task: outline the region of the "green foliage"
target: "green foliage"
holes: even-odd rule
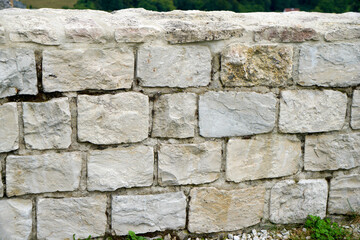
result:
[[[147,239],[141,236],[137,236],[133,231],[129,231],[128,234],[127,238],[125,239],[130,240],[147,240]],[[161,238],[157,238],[159,239],[155,239],[158,240],[162,240]]]
[[[86,240],[90,240],[91,239],[91,235],[89,235],[88,238],[84,239]],[[73,236],[73,240],[76,240],[75,235],[74,233]],[[78,240],[80,240],[79,238]]]

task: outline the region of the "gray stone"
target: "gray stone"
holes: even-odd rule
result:
[[[68,42],[80,43],[84,42],[95,43],[106,43],[108,38],[111,36],[106,36],[106,33],[102,26],[98,24],[92,19],[84,17],[78,18],[80,17],[69,17],[65,19],[65,23],[64,28],[65,32],[65,36]]]
[[[200,135],[206,137],[215,137],[240,136],[264,133],[272,131],[275,125],[276,113],[276,99],[273,93],[262,94],[253,92],[208,92],[201,96],[200,95],[199,110],[199,119]]]
[[[279,125],[280,131],[291,133],[316,132],[323,132],[335,130],[339,130],[344,126],[347,104],[347,95],[338,91],[328,90],[287,90],[281,92]]]
[[[196,120],[195,116],[197,107],[197,98],[196,94],[192,93],[178,93],[174,94],[166,94],[161,96],[155,101],[154,108],[154,115],[152,135],[154,137],[181,138],[187,138],[194,137],[195,132]]]
[[[0,105],[0,140],[1,138],[0,145],[0,152],[7,152],[18,149],[19,147],[19,130],[18,117],[17,104],[15,103],[6,103],[2,105]]]
[[[360,39],[360,27],[356,26],[344,27],[343,25],[342,27],[329,31],[324,34],[324,37],[326,41],[334,41],[345,40]]]
[[[0,157],[0,180],[1,178],[0,183],[0,198],[2,198],[4,193],[4,187],[2,181],[2,163],[1,165],[2,161],[1,156]]]
[[[196,188],[192,189],[190,194],[191,198],[190,203],[188,228],[191,233],[207,233],[225,231],[233,231],[254,225],[260,222],[263,215],[264,203],[265,188],[261,187],[255,187],[233,190],[219,190],[213,187],[202,188]]]
[[[1,71],[0,80],[0,98],[22,94],[35,95],[38,93],[37,86],[37,80],[35,62],[35,56],[33,51],[31,50],[19,48],[18,49],[8,48],[6,49],[0,49],[0,73]]]
[[[72,132],[71,123],[71,116],[68,98],[63,98],[53,99],[47,102],[33,103],[23,103],[24,138],[27,148],[36,149],[64,149],[69,147],[71,143],[71,136]]]
[[[115,29],[115,39],[117,42],[136,43],[140,43],[145,42],[149,40],[154,39],[160,34],[160,30],[153,26],[149,25],[145,25],[143,26],[129,26],[119,27]]]
[[[186,217],[186,206],[187,204],[185,195],[181,192],[177,192],[173,193],[169,193],[152,195],[114,196],[112,200],[112,226],[117,235],[127,235],[129,230],[130,229],[136,233],[143,233],[159,231],[183,229],[185,227]]]
[[[207,47],[203,46],[146,46],[139,49],[138,56],[137,76],[141,78],[140,85],[147,87],[177,87],[182,88],[191,87],[206,86],[210,83],[211,67],[211,61],[212,59],[210,51]]]
[[[351,113],[351,127],[354,129],[360,129],[360,90],[355,90],[353,94],[352,108]]]
[[[358,56],[360,55],[360,44],[357,43],[353,44],[342,43],[340,44],[302,45],[300,49],[299,70],[299,77],[298,84],[305,86],[314,86],[312,85],[330,87],[328,86],[337,87],[344,87],[356,85],[360,84],[360,60]]]
[[[45,50],[43,53],[43,81],[44,91],[48,92],[63,91],[79,91],[88,89],[105,90],[110,90],[126,88],[131,88],[134,75],[134,54],[132,49],[123,47],[125,48],[103,49],[86,49],[64,50]]]
[[[74,233],[76,234],[76,238],[82,239],[86,238],[90,235],[94,237],[104,236],[107,222],[106,212],[107,196],[97,195],[92,197],[72,198],[53,199],[49,198],[42,198],[38,200],[37,215],[37,231],[39,239],[55,240],[60,239],[72,239]]]
[[[5,35],[5,29],[4,28],[0,26],[0,44],[4,44],[6,40]]]
[[[73,191],[78,189],[80,181],[82,159],[80,153],[74,152],[67,153],[49,153],[40,155],[18,156],[8,156],[6,160],[6,192],[8,196],[23,195],[29,193],[37,193],[63,191]]]
[[[207,183],[212,182],[219,178],[221,166],[221,157],[222,147],[220,142],[207,142],[200,144],[162,144],[158,153],[158,167],[159,181],[161,185],[174,185],[197,184]]]
[[[82,95],[78,96],[78,137],[80,141],[88,141],[95,144],[114,144],[130,142],[138,142],[147,138],[149,129],[149,101],[148,96],[134,92],[128,92],[124,93],[119,93],[114,95],[106,94],[99,96],[94,96]]]
[[[264,136],[256,136],[250,139],[230,139],[227,146],[226,163],[226,179],[229,181],[242,182],[240,181],[253,180],[267,178],[281,177],[293,174],[300,170],[301,156],[301,141],[295,137],[279,135],[266,135]]]
[[[254,33],[254,40],[256,41],[260,41],[264,40],[274,42],[302,42],[312,40],[319,40],[319,35],[314,29],[310,28],[303,28],[298,26],[294,27],[280,26],[275,26],[277,27],[271,26],[273,27],[268,27],[262,28]]]
[[[326,179],[303,179],[297,182],[293,180],[286,180],[276,183],[271,190],[270,209],[270,221],[279,224],[300,223],[304,222],[308,215],[314,215],[323,218],[326,216],[326,210],[328,191],[328,185]]]

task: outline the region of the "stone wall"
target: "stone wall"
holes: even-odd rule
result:
[[[60,239],[78,237],[113,235],[126,235],[129,230],[139,233],[162,232],[169,230],[188,230],[191,234],[234,231],[259,224],[274,223],[301,223],[309,213],[323,217],[360,212],[360,13],[328,14],[296,12],[286,13],[250,13],[178,11],[162,13],[131,9],[114,12],[58,10],[24,10],[8,9],[0,12],[0,239]]]

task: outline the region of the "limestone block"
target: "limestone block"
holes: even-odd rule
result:
[[[80,141],[88,141],[95,144],[113,144],[142,141],[148,137],[149,125],[149,100],[147,96],[140,93],[132,92],[113,94],[106,94],[99,96],[94,96],[82,95],[78,96],[78,137]]]
[[[301,179],[298,183],[293,180],[286,180],[279,182],[271,189],[270,210],[270,221],[279,224],[300,223],[304,222],[306,218],[309,214],[318,216],[322,218],[326,217],[326,208],[328,192],[328,185],[326,179]]]
[[[354,129],[360,129],[360,90],[355,90],[353,94],[352,108],[351,115],[351,127]]]
[[[337,177],[332,179],[330,183],[330,190],[329,197],[328,210],[330,214],[354,214],[354,211],[358,213],[360,212],[360,174],[354,174],[352,175],[343,176]]]
[[[37,193],[63,191],[75,191],[79,186],[81,171],[82,158],[80,153],[72,152],[68,153],[51,153],[39,155],[19,156],[8,156],[6,160],[6,191],[8,196],[22,195],[29,193]]]
[[[82,42],[95,43],[106,43],[110,36],[106,36],[106,33],[102,26],[101,26],[92,19],[81,15],[81,18],[72,16],[65,19],[65,26],[64,24],[65,35],[67,42],[82,43]]]
[[[225,231],[233,231],[254,225],[260,222],[263,215],[264,202],[265,188],[261,187],[255,187],[233,190],[219,190],[213,187],[206,188],[196,188],[192,189],[190,194],[191,198],[190,202],[189,219],[188,228],[191,233],[205,233]]]
[[[271,26],[270,27],[266,27],[262,28],[261,29],[254,32],[254,40],[257,41],[262,41],[264,40],[274,42],[302,42],[312,40],[319,40],[319,35],[314,29],[310,28],[304,28],[296,26],[297,27],[275,26],[277,27]]]
[[[106,90],[111,90],[125,88],[130,88],[132,84],[134,75],[134,54],[132,49],[128,48],[100,49],[100,48],[95,49],[56,50],[45,50],[43,53],[43,81],[44,91],[48,92],[63,91],[79,91],[87,89]]]
[[[142,233],[160,231],[181,229],[185,228],[186,216],[186,206],[187,204],[185,195],[181,192],[158,194],[152,195],[114,196],[112,200],[112,226],[117,235],[127,235],[129,230],[130,229],[136,233]]]
[[[242,181],[285,176],[293,174],[300,170],[301,154],[301,142],[297,139],[298,138],[280,135],[267,135],[263,136],[259,136],[249,139],[230,139],[227,146],[226,165],[226,179],[229,181],[241,182]]]
[[[37,80],[35,62],[35,56],[33,50],[19,48],[17,49],[8,48],[6,49],[0,49],[0,73],[1,71],[0,80],[0,98],[17,95],[18,94],[36,95],[38,93],[37,86]]]
[[[135,146],[137,147],[122,148],[110,150],[92,151],[88,158],[88,171],[87,188],[91,191],[97,190],[102,191],[112,191],[123,187],[127,188],[145,186],[151,186],[153,182],[154,156],[153,148],[146,146]]]
[[[240,136],[264,133],[272,131],[275,125],[276,113],[276,97],[271,93],[263,94],[252,92],[208,92],[201,96],[200,95],[199,110],[199,119],[200,135],[207,137],[215,137]]]
[[[32,228],[32,200],[28,199],[27,200],[21,199],[5,199],[0,201],[0,239],[4,239],[19,240],[29,239]]]
[[[177,87],[182,88],[191,87],[206,86],[210,83],[211,67],[211,61],[212,59],[210,51],[207,47],[203,46],[146,46],[139,49],[138,56],[137,76],[141,79],[140,85],[147,87]]]
[[[97,195],[92,197],[68,198],[57,199],[45,198],[38,199],[37,216],[37,231],[39,239],[55,240],[62,239],[72,239],[73,234],[76,234],[76,238],[80,238],[82,239],[86,238],[90,235],[94,237],[104,236],[105,232],[107,220],[106,213],[107,200],[106,196],[101,196]]]
[[[350,44],[343,43],[339,44],[334,44],[302,45],[300,49],[299,70],[299,77],[298,84],[305,86],[309,86],[342,87],[357,85],[360,83],[360,60],[358,56],[360,55],[360,44],[358,43]]]
[[[24,138],[27,148],[36,149],[64,149],[69,147],[71,143],[71,135],[72,131],[71,124],[71,116],[68,98],[64,97],[64,98],[53,99],[47,102],[31,103],[23,103]]]
[[[345,40],[360,39],[360,27],[356,26],[344,27],[344,25],[339,28],[335,29],[329,31],[324,34],[324,37],[326,41],[334,41]]]
[[[267,86],[281,86],[286,84],[291,77],[292,73],[292,64],[293,48],[290,46],[264,45],[259,45],[250,47],[239,44],[233,44],[224,49],[222,53],[221,66],[221,81],[226,86],[256,86],[260,85]]]
[[[338,91],[328,90],[287,90],[281,92],[279,125],[280,131],[291,133],[316,132],[323,132],[335,130],[339,130],[344,126],[347,103],[347,95]]]
[[[19,147],[19,130],[18,117],[17,104],[15,103],[6,103],[0,106],[0,152],[7,152],[18,149]]]
[[[317,135],[307,135],[305,140],[305,149],[304,166],[305,170],[316,171],[334,170],[341,169],[348,169],[360,166],[360,133],[350,133],[348,134]]]
[[[5,29],[4,28],[0,26],[0,44],[4,44],[5,42]]]
[[[196,94],[192,93],[178,93],[174,94],[167,94],[160,96],[156,102],[155,100],[154,111],[155,109],[153,124],[152,136],[155,137],[180,138],[185,138],[194,137],[195,132],[196,120],[195,116],[197,107],[197,98]]]
[[[197,184],[213,182],[219,177],[221,166],[221,157],[222,147],[220,142],[207,142],[199,144],[162,144],[158,153],[158,167],[159,181],[161,185],[174,185]]]
[[[147,41],[147,40],[156,38],[161,32],[161,30],[156,28],[156,27],[149,25],[142,25],[138,26],[127,26],[119,27],[115,29],[115,40],[118,42],[135,43],[139,43]]]

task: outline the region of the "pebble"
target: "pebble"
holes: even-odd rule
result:
[[[233,237],[233,234],[228,234],[228,239],[233,239],[234,235]]]

